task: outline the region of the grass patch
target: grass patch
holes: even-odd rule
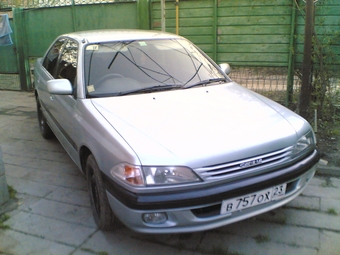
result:
[[[8,190],[10,198],[12,199],[16,198],[17,191],[12,187],[13,186],[8,185]]]
[[[336,216],[338,215],[337,211],[333,208],[329,208],[327,211],[328,214]]]
[[[270,238],[268,236],[259,234],[257,236],[253,237],[256,241],[258,243],[262,243],[269,242],[270,240]]]
[[[219,255],[244,255],[240,253],[239,252],[235,252],[229,251],[229,249],[228,248],[224,248],[217,246],[213,246],[211,250],[204,250],[200,251],[204,254]]]
[[[0,215],[0,229],[7,230],[5,229],[9,229],[9,226],[3,223],[6,221],[10,218],[10,216],[6,214],[2,214],[4,215]]]
[[[325,180],[326,181],[319,185],[322,186],[320,187],[327,188],[329,187],[334,188],[335,187],[332,182],[330,178],[328,177],[326,177]]]
[[[81,250],[88,253],[92,253],[98,255],[109,255],[109,253],[105,251],[96,252],[91,249],[87,248],[81,248]]]

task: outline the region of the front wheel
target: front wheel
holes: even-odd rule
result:
[[[120,222],[114,215],[109,204],[107,196],[105,191],[100,169],[99,168],[93,156],[94,155],[90,155],[87,160],[86,167],[87,178],[88,190],[90,198],[91,206],[94,219],[99,229],[104,230],[111,230],[119,226]]]
[[[53,132],[49,126],[43,113],[41,107],[38,97],[37,99],[37,111],[39,127],[41,134],[45,139],[49,139],[54,137],[54,136]]]

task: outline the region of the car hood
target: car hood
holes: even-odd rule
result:
[[[93,105],[122,137],[135,152],[142,165],[170,165],[186,165],[194,168],[247,158],[294,145],[297,139],[297,128],[301,128],[304,122],[301,118],[285,108],[234,83],[228,83],[220,85],[153,93],[116,97],[92,99]]]

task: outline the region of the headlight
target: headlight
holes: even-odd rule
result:
[[[304,151],[308,150],[309,148],[314,147],[315,143],[315,139],[314,134],[312,131],[310,131],[299,139],[296,144],[294,150],[294,156],[296,156],[300,154]]]
[[[146,184],[149,185],[166,185],[177,184],[200,181],[200,179],[194,173],[191,169],[186,167],[172,166],[168,167],[160,166],[159,167],[155,166],[150,166],[152,167],[143,167],[144,175],[145,173]]]
[[[201,180],[190,168],[178,166],[150,166],[144,167],[136,166],[128,164],[120,164],[111,169],[111,174],[115,177],[131,185],[138,186],[170,185],[186,183],[193,182],[197,182]]]

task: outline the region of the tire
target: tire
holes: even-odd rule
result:
[[[104,186],[100,170],[93,156],[94,155],[90,155],[87,160],[86,167],[88,190],[90,198],[91,207],[94,219],[97,225],[100,230],[112,230],[116,228],[121,225],[119,220],[115,217],[111,209]]]
[[[45,139],[50,139],[54,137],[54,133],[53,132],[49,126],[44,115],[42,111],[41,106],[39,102],[39,100],[37,97],[37,111],[39,127],[41,134]]]

